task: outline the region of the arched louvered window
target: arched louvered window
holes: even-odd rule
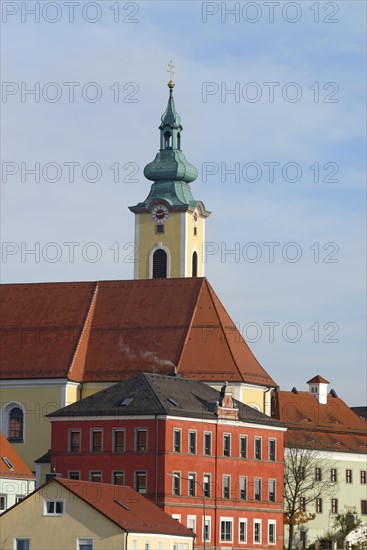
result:
[[[197,277],[198,273],[198,256],[196,251],[194,251],[192,257],[192,277]]]
[[[23,411],[18,407],[13,407],[9,413],[8,436],[9,441],[19,442],[23,440],[23,436],[24,418]]]
[[[167,253],[162,249],[157,249],[153,255],[153,269],[152,271],[153,279],[162,278],[167,278]]]
[[[172,136],[170,132],[168,131],[164,133],[165,143],[165,148],[173,147],[172,146]]]
[[[181,150],[181,140],[180,133],[177,133],[177,149]]]

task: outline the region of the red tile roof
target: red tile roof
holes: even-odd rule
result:
[[[178,522],[146,498],[138,493],[130,487],[108,484],[58,478],[54,478],[55,481],[65,487],[116,524],[126,531],[163,534],[192,537],[194,536],[193,532]]]
[[[0,478],[15,478],[36,479],[32,472],[19,455],[11,444],[6,438],[2,432],[0,432]],[[14,469],[11,469],[4,460],[5,458],[10,462]]]
[[[273,416],[286,424],[288,429],[285,435],[285,442],[287,446],[301,446],[308,445],[319,449],[328,450],[367,453],[367,436],[366,423],[351,410],[342,399],[328,394],[326,404],[320,404],[314,395],[307,392],[300,392],[296,393],[285,391],[279,391],[274,396]]]
[[[176,279],[89,282],[85,283],[53,283],[1,285],[1,305],[3,320],[2,379],[40,378],[67,378],[73,381],[96,382],[113,382],[126,379],[141,372],[171,373],[175,367],[182,376],[211,381],[235,381],[275,387],[276,384],[255,358],[205,277]]]
[[[317,375],[311,379],[307,382],[307,384],[316,383],[324,383],[328,384],[331,383],[319,375]]]

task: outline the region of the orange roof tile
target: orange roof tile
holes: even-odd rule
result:
[[[9,478],[15,478],[36,479],[32,472],[19,455],[11,444],[6,438],[2,432],[0,432],[0,478],[4,477]],[[7,462],[8,460],[13,467],[13,469],[8,466]],[[4,459],[5,457],[7,460],[6,462]]]
[[[94,283],[65,283],[6,285],[1,286],[3,322],[2,378],[67,378],[74,381],[95,382],[99,381],[112,382],[123,380],[142,372],[171,373],[175,366],[181,375],[208,381],[236,381],[268,386],[277,385],[257,361],[205,277],[176,279],[109,281]]]
[[[285,391],[279,391],[274,396],[273,415],[288,426],[285,438],[286,446],[294,446],[307,445],[326,450],[339,450],[343,451],[367,453],[367,436],[366,423],[351,410],[342,399],[328,394],[326,404],[320,404],[314,395],[307,392],[300,392],[296,393]]]
[[[324,383],[328,384],[331,383],[319,375],[317,375],[311,379],[307,382],[307,384],[314,383]]]
[[[102,483],[98,483],[60,478],[54,478],[55,481],[65,487],[116,524],[126,531],[165,534],[192,537],[194,536],[193,532],[178,522],[146,498],[138,493],[130,487]],[[98,498],[95,497],[98,492]]]

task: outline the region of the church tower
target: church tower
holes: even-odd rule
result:
[[[205,220],[209,213],[202,202],[194,199],[189,185],[197,178],[197,169],[188,162],[181,149],[181,136],[183,128],[180,117],[176,110],[173,97],[172,63],[169,68],[171,78],[168,84],[169,94],[167,107],[161,118],[160,131],[160,149],[154,160],[145,167],[144,174],[147,179],[153,181],[150,192],[145,201],[129,208],[135,215],[135,247],[136,253],[134,279],[193,277],[204,277],[203,246],[205,235]]]

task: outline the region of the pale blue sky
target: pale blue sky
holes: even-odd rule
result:
[[[366,3],[361,1],[319,2],[319,23],[315,22],[315,2],[281,2],[274,6],[274,23],[269,22],[269,7],[263,2],[252,3],[261,19],[253,24],[245,20],[241,10],[239,23],[220,9],[235,7],[236,2],[206,3],[207,8],[219,11],[202,23],[203,2],[96,2],[102,18],[94,24],[82,18],[83,0],[75,9],[75,21],[70,24],[65,3],[57,2],[60,20],[54,24],[44,20],[55,17],[56,8],[41,16],[39,24],[20,10],[22,2],[1,2],[8,12],[19,10],[13,15],[2,14],[2,81],[30,87],[39,81],[41,89],[50,82],[57,83],[62,91],[60,102],[36,101],[29,96],[22,104],[20,92],[8,96],[2,107],[2,160],[19,166],[19,172],[2,182],[2,240],[20,251],[3,259],[2,282],[64,281],[133,278],[133,265],[127,261],[133,236],[134,220],[127,207],[146,198],[150,185],[141,174],[144,166],[154,158],[159,146],[158,125],[167,100],[167,63],[172,58],[175,65],[175,100],[184,128],[182,147],[189,161],[197,166],[200,178],[192,184],[194,196],[203,201],[212,214],[207,223],[206,241],[216,243],[217,253],[207,257],[206,275],[235,322],[248,340],[257,358],[283,389],[306,389],[306,381],[317,373],[325,377],[350,406],[363,404],[366,397],[365,334],[365,37]],[[35,182],[31,174],[20,180],[21,165],[72,162],[99,164],[103,175],[98,183],[86,182],[78,166],[74,183],[68,182],[66,166],[58,183]],[[237,85],[246,97],[247,83],[255,82],[263,97],[255,103],[216,93],[203,102],[202,91],[205,81],[230,89]],[[263,173],[258,182],[221,178],[220,164],[231,168],[257,162]],[[42,250],[48,242],[56,242],[63,253],[58,263],[21,255],[22,242],[31,249],[37,241]],[[101,101],[92,104],[84,100],[80,92],[85,83],[96,82],[102,91]],[[97,242],[103,256],[95,264],[82,257],[81,248],[89,242]],[[137,166],[136,182],[122,181],[114,183],[110,166],[118,161],[122,168],[122,178]],[[284,180],[280,170],[288,163],[297,163],[303,175],[297,183]],[[114,102],[110,86],[119,81],[122,98],[138,86],[135,103]],[[294,103],[284,100],[281,90],[293,81],[303,95]],[[296,264],[285,260],[281,253],[294,241],[303,255]],[[79,82],[74,103],[69,103],[65,82]],[[218,165],[218,173],[202,181],[203,164]],[[268,162],[279,162],[274,183],[268,180]],[[266,82],[278,82],[272,104],[268,99]],[[63,242],[78,242],[73,263]],[[245,246],[254,241],[262,255],[258,262],[248,261],[256,249]],[[278,242],[273,263],[269,261],[269,242]],[[120,243],[120,262],[115,262],[111,245]],[[337,166],[336,182],[322,181]],[[119,5],[120,23],[114,23],[112,7]],[[303,331],[298,341],[292,343],[295,333],[292,322]],[[276,323],[273,341],[269,341],[268,323]],[[246,257],[224,254],[237,246]],[[139,11],[131,16],[137,23],[122,22],[137,7]],[[319,163],[321,181],[315,182],[315,163]],[[301,15],[296,23],[283,20],[297,15]],[[137,83],[123,91],[124,83]],[[321,261],[314,261],[317,247]],[[314,342],[317,326],[320,342]],[[93,6],[86,17],[94,17]],[[315,102],[316,87],[321,98]],[[328,257],[339,262],[324,262]],[[26,2],[28,9],[36,2]]]

